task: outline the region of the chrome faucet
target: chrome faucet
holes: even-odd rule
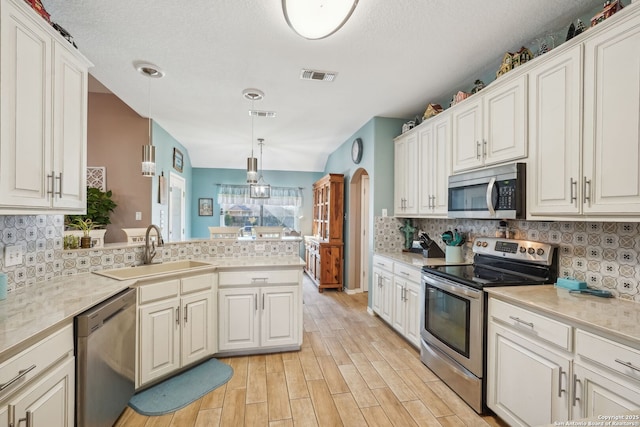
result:
[[[154,241],[150,241],[150,232],[152,229],[156,229],[158,243],[158,247],[163,247],[163,241],[161,231],[158,226],[152,224],[147,227],[145,238],[145,248],[143,262],[145,264],[151,264],[153,259],[156,254],[156,246]]]

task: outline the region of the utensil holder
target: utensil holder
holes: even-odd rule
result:
[[[464,262],[464,259],[462,251],[462,246],[446,246],[445,253],[445,261],[448,263],[460,263]]]

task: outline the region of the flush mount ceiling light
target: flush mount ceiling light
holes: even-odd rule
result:
[[[135,69],[148,79],[148,144],[142,145],[142,156],[141,171],[143,176],[150,177],[154,176],[156,168],[155,157],[155,147],[152,143],[151,102],[151,79],[162,78],[165,74],[161,69],[153,64],[147,63],[134,63]]]
[[[250,88],[243,91],[243,97],[251,101],[251,110],[248,111],[251,117],[251,157],[247,158],[247,183],[252,184],[257,183],[258,179],[258,160],[254,157],[253,152],[254,115],[250,112],[255,110],[253,110],[254,102],[264,99],[264,93],[258,89]]]
[[[346,22],[352,14],[359,0],[282,0],[282,6],[285,19],[288,24],[296,33],[305,38],[311,40],[315,40],[325,38],[339,30]]]

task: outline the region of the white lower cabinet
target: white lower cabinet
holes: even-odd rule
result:
[[[69,324],[14,356],[0,363],[0,382],[3,386],[0,392],[0,427],[17,426],[24,425],[34,427],[73,427],[75,423],[75,359],[73,355],[73,325]]]
[[[419,348],[420,342],[420,304],[419,300],[420,290],[420,269],[414,267],[410,267],[402,263],[394,263],[393,293],[393,327],[415,346]]]
[[[392,323],[392,318],[393,308],[392,304],[393,300],[393,261],[386,258],[374,254],[373,261],[373,267],[372,271],[373,282],[371,288],[372,294],[372,310],[388,323]]]
[[[498,416],[512,426],[535,426],[568,420],[569,414],[568,378],[571,361],[569,357],[553,351],[536,340],[508,329],[491,320],[489,324],[487,374],[489,379],[487,390],[487,404]]]
[[[217,327],[214,312],[216,294],[215,289],[216,278],[215,274],[200,275],[140,285],[138,289],[138,324],[139,336],[137,364],[136,388],[166,376],[182,368],[211,355],[217,351],[215,335]]]
[[[70,427],[74,425],[74,415],[75,359],[68,357],[66,361],[47,374],[33,385],[27,388],[21,393],[10,401],[8,408],[9,418],[13,418],[13,426],[19,426],[24,422],[26,426],[35,427]]]
[[[372,310],[388,323],[417,348],[420,344],[420,270],[414,267],[410,267],[401,262],[395,262],[391,259],[378,255],[373,255],[373,282],[371,288],[372,294]]]
[[[640,409],[640,350],[542,314],[490,297],[488,315],[487,362],[487,406],[511,426],[533,426],[606,415],[622,415],[628,411]]]
[[[298,269],[282,270],[236,271],[220,272],[220,288],[218,293],[219,352],[261,352],[268,349],[299,348],[302,343],[302,296],[301,292],[302,268]]]

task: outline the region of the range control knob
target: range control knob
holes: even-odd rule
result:
[[[477,242],[476,240],[476,246],[480,247],[482,244],[482,242],[478,240]]]
[[[486,247],[488,246],[488,242],[484,241],[482,243],[482,247]]]
[[[533,247],[529,247],[527,251],[529,253],[527,254],[533,255],[535,253],[535,249]]]
[[[544,249],[540,248],[539,249],[538,248],[536,252],[537,254],[537,255],[541,256],[545,253]]]
[[[522,246],[520,246],[519,249],[520,253],[524,253],[526,252],[526,248]]]

